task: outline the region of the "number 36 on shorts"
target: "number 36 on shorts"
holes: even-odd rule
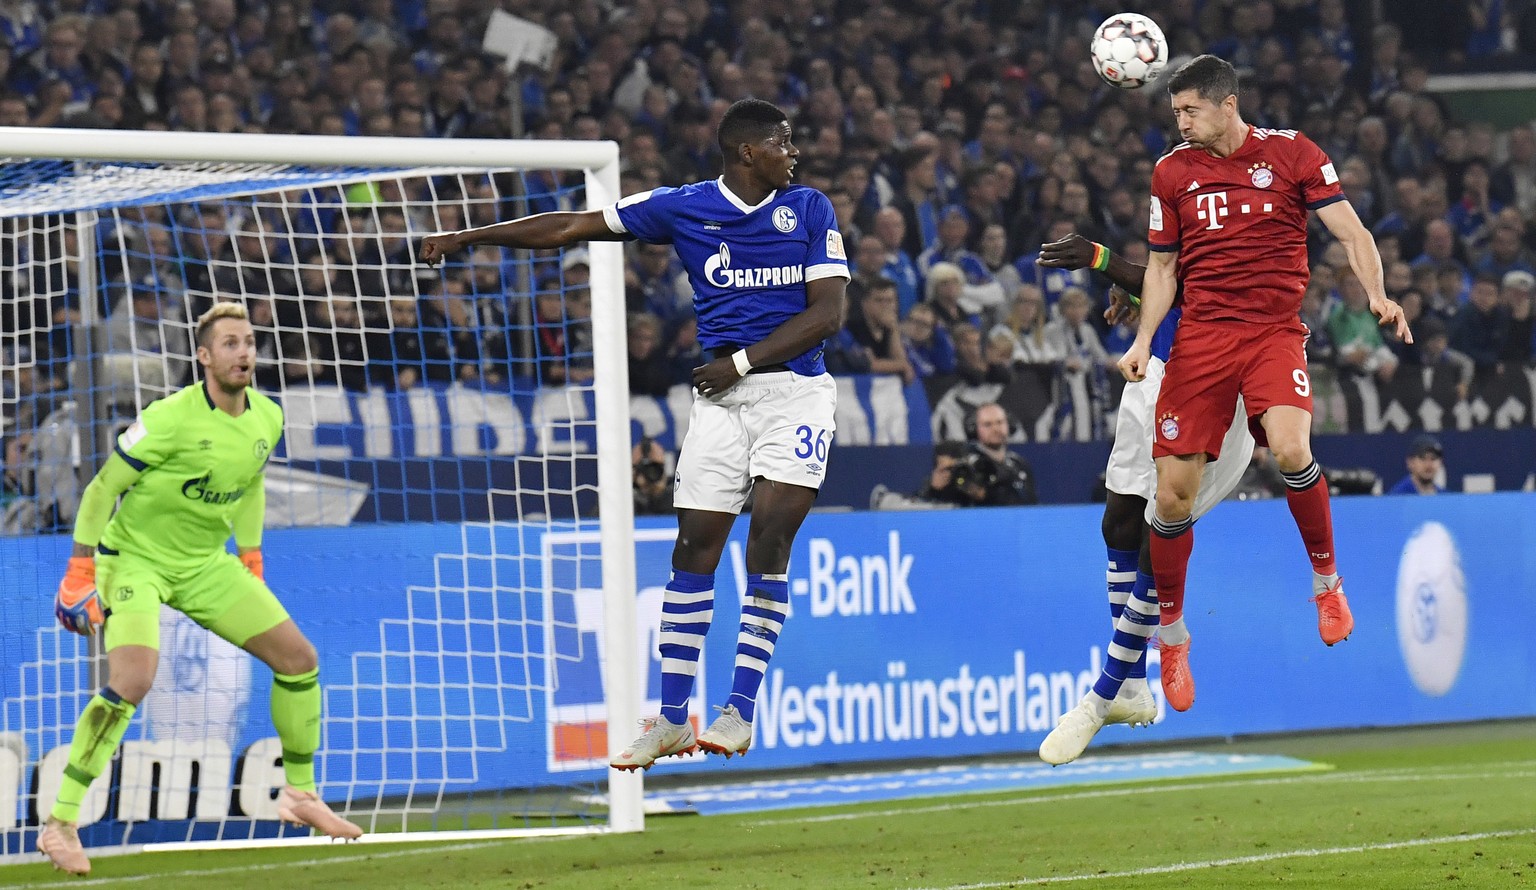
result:
[[[832,437],[827,430],[813,428],[808,425],[801,425],[796,429],[797,447],[794,453],[796,458],[803,459],[810,459],[813,455],[817,461],[825,461],[827,456]]]

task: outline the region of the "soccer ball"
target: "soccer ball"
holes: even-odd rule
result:
[[[1099,74],[1107,83],[1122,89],[1137,89],[1157,78],[1166,65],[1168,57],[1167,43],[1159,26],[1148,17],[1135,13],[1117,13],[1104,21],[1095,31],[1090,51],[1094,66]]]

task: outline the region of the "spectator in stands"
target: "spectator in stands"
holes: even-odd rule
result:
[[[893,206],[886,206],[875,213],[872,234],[885,249],[885,261],[877,272],[895,283],[897,290],[900,315],[905,318],[914,306],[923,299],[923,282],[913,258],[902,246],[906,239],[906,222],[900,210]]]
[[[1046,325],[1045,336],[1061,355],[1059,406],[1066,413],[1062,430],[1065,437],[1083,441],[1101,437],[1108,396],[1108,371],[1115,363],[1103,346],[1097,330],[1088,320],[1094,304],[1085,290],[1072,286],[1063,293],[1059,304],[1060,316]]]
[[[964,273],[957,265],[940,261],[927,270],[925,277],[926,285],[926,303],[930,306],[939,322],[953,331],[954,326],[961,323],[978,324],[980,320],[975,313],[967,310],[962,303],[962,295],[966,286]]]
[[[1499,281],[1491,276],[1480,276],[1473,285],[1469,300],[1455,316],[1451,324],[1450,345],[1473,359],[1479,376],[1500,372],[1503,368],[1501,357],[1510,333],[1511,322],[1507,308],[1499,305]]]
[[[1428,434],[1420,434],[1411,441],[1406,459],[1408,474],[1385,493],[1392,495],[1412,494],[1427,495],[1445,493],[1441,484],[1444,474],[1443,449],[1438,439]]]
[[[1500,305],[1508,314],[1510,328],[1499,356],[1502,362],[1517,366],[1524,365],[1530,362],[1536,349],[1536,331],[1533,327],[1533,318],[1536,314],[1536,275],[1524,270],[1513,270],[1502,275],[1500,293]]]
[[[938,264],[945,263],[955,266],[963,275],[961,292],[957,296],[958,305],[968,317],[984,312],[989,312],[1002,302],[1005,296],[1002,287],[993,276],[983,260],[969,249],[968,243],[971,233],[971,226],[965,209],[955,206],[944,208],[940,218],[938,241],[919,256],[917,261],[920,273],[931,279]]]
[[[330,299],[316,302],[314,311],[316,332],[303,347],[306,351],[300,356],[303,361],[325,362],[333,368],[326,382],[339,383],[347,390],[359,392],[368,390],[370,375],[370,339],[376,340],[379,333],[365,334],[363,317],[357,298],[339,293]],[[285,348],[285,363],[288,356]]]
[[[632,449],[632,483],[634,503],[634,514],[639,515],[669,515],[673,509],[673,488],[670,467],[673,458],[657,441],[649,436],[642,436]]]
[[[1351,269],[1346,268],[1337,273],[1341,303],[1333,309],[1327,320],[1327,331],[1333,346],[1337,366],[1345,373],[1351,375],[1375,375],[1383,381],[1390,380],[1397,368],[1398,358],[1385,344],[1378,321],[1369,308],[1369,299],[1364,287]]]
[[[665,398],[673,383],[670,363],[662,344],[662,327],[659,319],[649,313],[629,313],[627,322],[628,374],[631,394]]]
[[[901,247],[910,257],[919,257],[938,241],[940,207],[936,187],[936,155],[933,151],[913,146],[900,156],[899,165],[902,174],[903,192],[891,204],[903,217],[906,236]]]
[[[326,360],[326,347],[319,334],[294,331],[286,334],[279,341],[280,366],[283,390],[319,386],[334,385],[337,380],[337,365]]]
[[[912,382],[917,376],[909,361],[903,341],[897,312],[898,300],[895,283],[883,277],[865,280],[855,313],[850,317],[844,332],[865,356],[865,373],[898,375],[904,384]]]
[[[1520,229],[1512,225],[1498,224],[1492,230],[1489,240],[1489,249],[1476,264],[1475,271],[1480,274],[1490,274],[1501,278],[1511,272],[1518,271],[1529,273],[1536,273],[1536,269],[1531,252],[1524,246]]]
[[[683,315],[691,314],[693,293],[670,245],[637,242],[631,250],[633,261],[626,276],[627,304],[631,311],[647,311],[659,318],[664,325],[675,326]]]
[[[692,385],[692,370],[706,363],[697,335],[697,318],[690,313],[678,320],[668,336],[667,356],[671,372],[673,385],[681,384]]]
[[[171,338],[185,328],[179,306],[166,299],[163,291],[151,285],[136,282],[131,284],[129,294],[116,305],[105,326],[108,350],[114,352],[165,356],[166,387],[173,388],[181,386],[188,378],[191,366],[190,345]]]
[[[909,365],[918,379],[925,381],[935,378],[944,378],[954,374],[956,359],[954,346],[946,326],[939,323],[932,307],[924,302],[914,306],[902,322],[903,339]]]
[[[1466,400],[1477,368],[1469,356],[1450,347],[1450,334],[1445,322],[1436,317],[1427,317],[1414,329],[1416,340],[1416,366],[1433,371],[1437,375],[1444,374],[1454,384],[1457,400]]]

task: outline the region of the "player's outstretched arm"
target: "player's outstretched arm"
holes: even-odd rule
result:
[[[446,255],[474,246],[483,245],[511,248],[534,249],[565,247],[579,242],[599,240],[627,240],[631,235],[613,232],[605,221],[602,209],[578,212],[549,212],[455,232],[439,233],[424,237],[418,258],[428,265],[434,265]]]
[[[1318,217],[1345,248],[1349,264],[1369,296],[1369,308],[1383,326],[1392,325],[1397,335],[1406,343],[1413,343],[1413,337],[1400,305],[1387,297],[1384,287],[1384,278],[1381,259],[1373,237],[1363,224],[1349,202],[1345,200],[1332,203],[1316,210]]]
[[[1129,382],[1137,382],[1145,377],[1152,338],[1173,304],[1177,290],[1177,275],[1178,251],[1154,251],[1150,253],[1141,296],[1141,319],[1136,340],[1117,363],[1122,373]]]
[[[709,395],[724,391],[740,379],[748,368],[784,362],[802,354],[840,331],[846,319],[847,302],[846,295],[847,278],[829,277],[807,282],[807,308],[785,321],[762,340],[739,351],[745,354],[744,362],[739,368],[732,356],[723,356],[693,370],[694,385],[700,394]]]
[[[56,617],[66,629],[84,635],[92,635],[105,618],[97,596],[94,577],[94,554],[101,535],[111,517],[117,499],[137,481],[140,473],[114,452],[82,493],[73,536],[74,542],[72,554],[56,595]]]
[[[1139,295],[1142,289],[1146,267],[1129,261],[1111,251],[1104,245],[1091,241],[1073,232],[1061,240],[1042,245],[1037,264],[1041,266],[1074,270],[1084,268],[1091,268],[1104,274],[1115,284],[1134,296]]]

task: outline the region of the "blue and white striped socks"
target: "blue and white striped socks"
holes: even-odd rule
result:
[[[1105,664],[1092,691],[1106,702],[1115,700],[1126,678],[1142,678],[1146,676],[1146,650],[1149,638],[1158,626],[1159,614],[1157,595],[1150,575],[1136,570],[1130,593],[1116,618],[1114,634],[1106,653]],[[1136,565],[1133,555],[1130,565]]]
[[[662,700],[661,717],[671,723],[680,726],[688,721],[688,705],[697,672],[705,637],[712,621],[714,593],[714,577],[674,569],[664,594],[659,650],[662,660]]]
[[[755,701],[790,607],[787,574],[754,574],[747,575],[748,600],[743,604],[732,691],[726,704],[736,706],[743,720],[752,723],[755,712]]]

